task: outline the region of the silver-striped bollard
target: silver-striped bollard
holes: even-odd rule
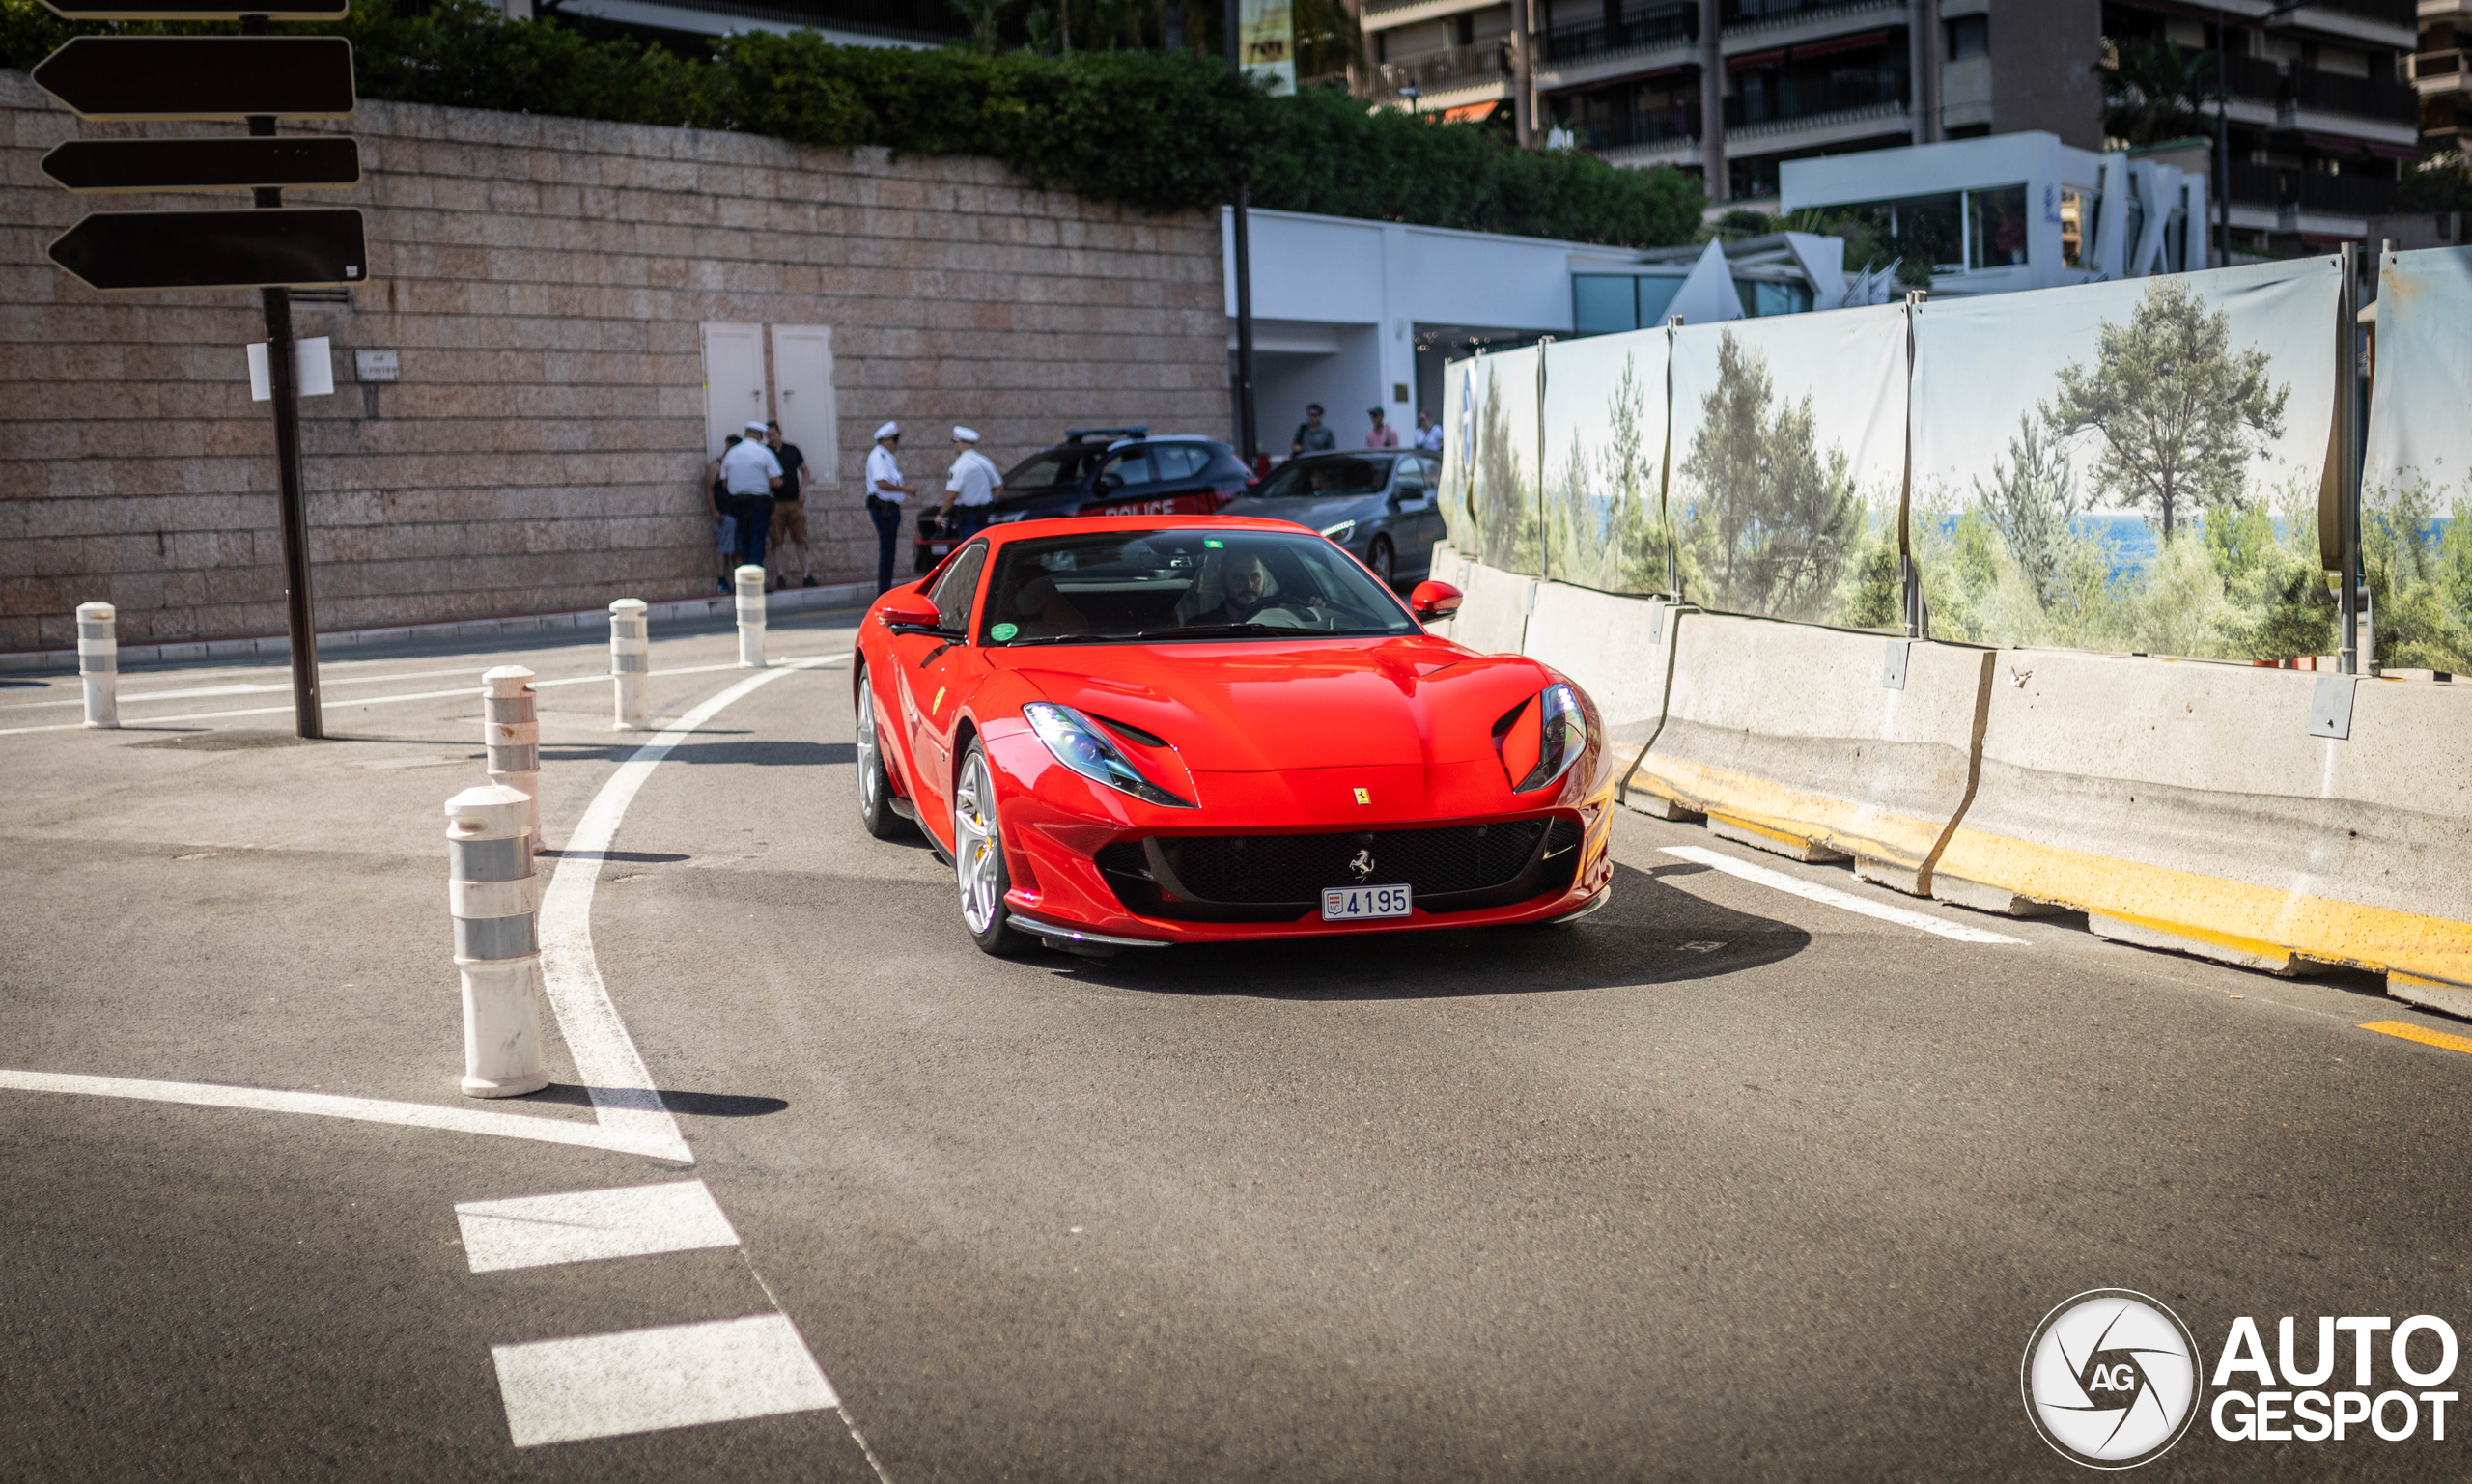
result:
[[[98,602],[79,604],[76,610],[78,665],[83,687],[85,727],[93,728],[117,728],[119,724],[116,688],[117,675],[116,609],[111,603]]]
[[[465,1068],[461,1090],[474,1097],[509,1097],[542,1090],[549,1080],[543,1067],[539,1021],[541,975],[537,924],[540,891],[526,834],[530,799],[517,789],[494,785],[465,789],[446,802],[450,906],[463,1000]]]
[[[535,672],[520,666],[501,666],[484,672],[484,742],[487,754],[487,771],[493,783],[511,788],[527,797],[527,831],[533,851],[543,849],[538,802],[539,757],[536,696],[531,685]]]
[[[735,599],[739,642],[739,668],[762,668],[765,664],[765,634],[767,611],[765,568],[749,564],[735,569]]]
[[[610,659],[614,692],[614,731],[641,729],[646,724],[647,703],[644,688],[649,672],[648,605],[640,600],[620,599],[609,603]]]

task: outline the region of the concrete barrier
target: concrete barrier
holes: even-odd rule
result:
[[[1968,801],[1993,652],[1774,621],[1685,610],[1672,616],[1673,669],[1662,725],[1626,782],[1625,801],[1667,819],[1704,815],[1713,833],[1807,862],[1852,858],[1860,875],[1915,895],[1928,894],[1933,859]]]
[[[2472,1004],[2472,687],[2047,650],[2002,651],[1987,712],[1976,796],[1936,863],[1934,894],[1992,910],[2042,906],[2082,910],[2101,936],[2288,973],[2334,964],[2384,972],[2398,996],[2466,1014]]]
[[[1642,744],[1651,738],[1664,714],[1671,659],[1671,608],[1663,600],[1608,594],[1553,582],[1540,583],[1526,624],[1522,653],[1569,676],[1593,698],[1611,739]]]
[[[1540,580],[1508,573],[1471,561],[1462,562],[1463,578],[1452,583],[1463,591],[1464,601],[1447,635],[1458,643],[1484,654],[1515,654],[1521,652],[1530,610]]]

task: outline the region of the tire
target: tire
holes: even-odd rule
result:
[[[864,663],[859,664],[855,698],[857,705],[856,741],[859,815],[863,826],[871,837],[885,841],[906,837],[913,826],[893,808],[893,789],[884,761],[875,724],[875,706]]]
[[[989,768],[981,745],[973,739],[959,770],[953,798],[954,863],[963,922],[978,948],[995,957],[1010,957],[1027,951],[1035,940],[1012,927],[1004,897],[1010,886],[1000,833],[1000,821]]]
[[[1393,585],[1395,574],[1395,558],[1392,546],[1388,537],[1377,536],[1371,545],[1366,559],[1366,565],[1386,587]]]

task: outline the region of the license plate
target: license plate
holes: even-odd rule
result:
[[[1324,889],[1322,905],[1322,919],[1328,921],[1408,916],[1411,912],[1411,887],[1406,884],[1396,884]]]

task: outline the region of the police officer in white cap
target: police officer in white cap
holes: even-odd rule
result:
[[[744,436],[726,450],[719,462],[719,470],[733,506],[731,513],[737,523],[739,556],[742,563],[763,567],[774,494],[783,483],[783,468],[766,442],[767,429],[763,420],[749,420],[744,426]]]
[[[939,517],[950,519],[958,507],[960,514],[956,540],[966,540],[986,525],[992,505],[1002,488],[1001,475],[996,464],[977,450],[978,433],[967,427],[957,426],[952,430],[956,456],[947,478],[945,500]]]
[[[902,524],[903,502],[912,490],[905,482],[897,463],[900,434],[897,424],[889,420],[875,430],[875,446],[867,456],[865,477],[868,514],[879,537],[879,593],[887,591],[892,584],[894,554]]]

